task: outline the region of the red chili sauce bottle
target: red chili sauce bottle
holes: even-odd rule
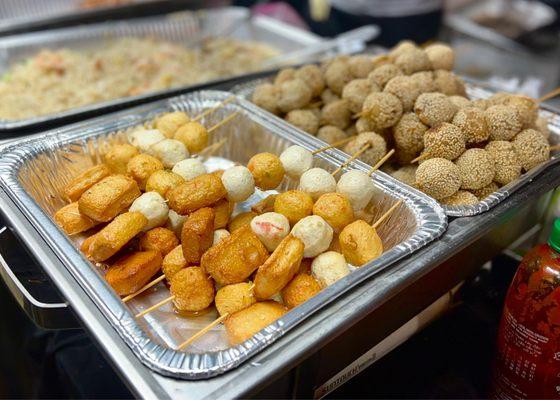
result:
[[[547,244],[537,245],[523,259],[508,290],[499,329],[497,346],[498,350],[493,379],[492,398],[504,399],[536,398],[541,399],[560,398],[560,219],[556,219]]]

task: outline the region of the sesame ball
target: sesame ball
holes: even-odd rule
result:
[[[407,165],[400,168],[392,173],[391,174],[394,178],[410,186],[416,186],[416,182],[415,178],[417,167],[416,165]]]
[[[414,106],[414,111],[423,123],[429,126],[434,126],[443,122],[450,122],[455,114],[457,110],[456,106],[448,99],[448,97],[440,93],[422,93],[417,99]]]
[[[518,115],[519,119],[524,127],[532,126],[538,117],[538,104],[536,100],[526,96],[518,94],[509,94],[501,98],[500,104],[513,108]]]
[[[467,98],[463,96],[457,95],[453,95],[448,97],[451,102],[459,109],[470,107],[474,107],[475,108],[480,109],[480,107],[475,107],[471,101]]]
[[[504,92],[496,92],[491,96],[487,99],[486,99],[488,103],[488,106],[499,105],[503,105],[502,103],[505,98],[511,94]]]
[[[397,45],[392,48],[388,55],[389,58],[394,60],[395,59],[400,55],[411,50],[413,50],[417,49],[417,47],[415,43],[409,40],[401,40]]]
[[[275,85],[279,85],[283,83],[294,79],[296,71],[292,68],[287,68],[280,70],[276,76],[274,82]]]
[[[342,60],[338,60],[332,62],[327,68],[324,75],[325,80],[328,87],[334,94],[340,95],[345,85],[354,79],[348,62]]]
[[[348,60],[348,64],[351,72],[354,77],[359,79],[362,78],[366,78],[370,72],[374,69],[374,65],[373,61],[371,57],[367,55],[357,55],[352,57]]]
[[[491,182],[491,183],[484,187],[480,189],[470,190],[470,192],[474,194],[479,200],[483,200],[490,195],[499,190],[498,186],[495,182]]]
[[[355,124],[356,132],[359,133],[375,131],[376,127],[375,126],[371,121],[364,117],[360,117],[356,122]]]
[[[321,125],[331,125],[339,127],[341,129],[345,129],[350,125],[351,121],[351,112],[349,108],[346,100],[337,100],[339,101],[332,102],[324,106],[321,111]]]
[[[465,150],[466,140],[465,142],[465,137],[459,128],[452,124],[444,122],[429,129],[424,136],[424,144],[425,152],[432,158],[444,158],[449,160],[453,160],[460,156]]]
[[[252,102],[256,105],[274,114],[279,114],[278,103],[281,93],[279,87],[268,83],[266,83],[256,87],[253,93],[252,98]]]
[[[391,79],[386,85],[383,90],[384,92],[393,94],[398,97],[402,104],[404,113],[412,110],[412,109],[417,98],[421,93],[420,89],[416,81],[409,76],[398,76]]]
[[[359,156],[359,159],[368,164],[373,165],[379,161],[387,152],[387,148],[385,140],[379,135],[373,132],[362,132],[355,138],[346,144],[344,151],[350,155],[354,154],[368,144],[371,146]]]
[[[344,88],[342,92],[342,98],[346,100],[348,107],[352,113],[357,113],[361,111],[365,98],[373,91],[378,91],[377,85],[372,90],[372,84],[366,79],[355,79],[348,83]]]
[[[385,86],[388,81],[397,76],[403,75],[402,70],[392,63],[388,63],[380,66],[376,68],[369,74],[367,78],[371,83],[375,85],[381,89]]]
[[[320,96],[323,103],[325,105],[335,101],[340,100],[340,97],[333,92],[329,89],[328,88],[324,90],[323,90]]]
[[[311,64],[310,65],[306,65],[298,69],[294,74],[294,78],[303,80],[311,90],[313,97],[319,96],[325,88],[325,84],[322,73],[319,67],[315,65]]]
[[[421,93],[436,92],[437,88],[434,81],[433,72],[431,71],[420,71],[422,72],[417,72],[411,75],[410,76],[411,80],[417,84]]]
[[[511,140],[516,134],[520,132],[522,128],[522,124],[517,114],[513,108],[501,105],[494,105],[485,110],[485,116],[489,132],[489,140]]]
[[[516,136],[512,142],[519,160],[524,170],[528,171],[542,163],[548,161],[550,157],[549,143],[542,135],[539,131],[532,129],[525,129]]]
[[[437,70],[441,69],[451,71],[453,68],[455,59],[455,55],[453,49],[446,45],[437,43],[426,47],[425,51],[431,63],[433,69]]]
[[[493,161],[495,169],[495,175],[493,180],[501,185],[505,185],[519,177],[521,173],[521,165],[518,160],[512,143],[508,141],[490,141],[485,147],[485,149]]]
[[[549,122],[548,118],[543,117],[539,117],[535,122],[535,129],[538,130],[542,134],[544,138],[548,140],[550,136],[550,131],[548,126]]]
[[[363,105],[362,112],[363,116],[366,118],[378,128],[387,128],[397,124],[403,113],[403,106],[399,98],[390,93],[378,92],[370,94],[365,100]]]
[[[419,48],[415,48],[403,52],[397,56],[394,62],[407,76],[415,72],[431,70],[432,66],[427,54],[425,51]]]
[[[308,110],[296,109],[296,110],[289,111],[285,117],[285,120],[300,129],[314,136],[317,132],[319,127],[319,120],[312,111]]]
[[[300,79],[294,79],[280,84],[280,96],[277,104],[280,111],[287,112],[305,107],[312,99],[312,92],[305,82]]]
[[[462,80],[456,75],[449,71],[442,69],[434,71],[434,82],[439,92],[443,93],[447,95],[459,95],[464,96],[466,93],[465,86]]]
[[[476,100],[472,100],[471,103],[472,107],[474,107],[482,110],[486,110],[490,105],[487,99],[478,99]]]
[[[392,61],[391,56],[390,58],[388,54],[380,54],[372,57],[372,62],[374,66],[374,69],[387,64],[392,63]]]
[[[480,189],[493,181],[495,174],[494,162],[486,150],[478,148],[473,148],[467,150],[457,159],[455,163],[459,169],[462,184],[461,185],[461,189]]]
[[[485,112],[479,109],[472,107],[467,107],[459,110],[455,115],[452,121],[454,125],[460,128],[466,139],[467,144],[479,143],[487,140],[489,136],[489,132],[485,116]]]
[[[317,137],[322,140],[329,144],[332,144],[343,139],[347,137],[347,133],[339,128],[331,125],[327,125],[322,127],[318,130]]]
[[[459,190],[454,194],[450,196],[440,200],[441,204],[452,206],[456,206],[473,205],[478,203],[479,201],[475,195],[468,191],[463,190]]]
[[[422,191],[432,197],[439,200],[450,196],[459,190],[461,183],[459,168],[449,160],[442,158],[432,158],[421,163],[416,170],[415,178],[416,186]]]
[[[424,147],[424,135],[429,128],[421,122],[416,114],[409,112],[411,113],[404,114],[398,123],[394,126],[393,131],[396,149],[399,154],[398,156],[399,162],[404,163],[409,162],[416,157],[416,155],[422,151]]]

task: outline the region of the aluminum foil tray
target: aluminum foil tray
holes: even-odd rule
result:
[[[560,158],[558,151],[552,151],[550,160],[524,174],[518,179],[502,187],[497,191],[474,205],[464,206],[455,206],[441,205],[448,216],[459,217],[473,216],[489,210],[507,198],[516,190],[532,181],[536,176],[546,169],[558,163]],[[539,112],[540,116],[548,118],[549,122],[548,126],[551,133],[549,140],[552,146],[560,143],[560,111],[556,110],[545,105],[541,105]],[[246,99],[250,99],[255,88],[259,84],[271,82],[272,78],[268,77],[255,80],[237,85],[232,88],[233,92]],[[487,88],[483,88],[465,78],[467,93],[469,98],[476,99],[488,98],[495,92]],[[280,118],[269,114],[273,117],[280,123],[292,126]],[[308,134],[296,128],[300,134],[312,136]]]
[[[225,36],[241,40],[261,41],[267,43],[282,53],[302,48],[321,41],[317,36],[292,27],[287,29],[285,24],[266,17],[251,17],[248,10],[240,7],[226,7],[197,12],[184,12],[162,17],[155,17],[94,24],[0,38],[0,75],[6,72],[11,66],[28,58],[45,48],[53,49],[66,48],[77,50],[89,49],[102,46],[110,39],[122,37],[154,37],[192,47],[196,47],[203,38]],[[0,133],[45,125],[59,124],[70,119],[85,115],[92,116],[129,105],[177,94],[196,87],[200,84],[188,86],[179,86],[128,97],[115,99],[73,108],[61,112],[30,118],[15,120],[0,120]],[[202,82],[207,84],[221,82],[220,81]]]
[[[439,237],[447,227],[446,217],[440,206],[430,198],[382,173],[375,174],[372,178],[377,189],[370,211],[376,219],[400,198],[405,201],[378,230],[385,248],[384,254],[340,280],[240,345],[230,347],[223,326],[218,326],[182,353],[172,349],[217,317],[213,310],[199,316],[180,316],[170,306],[164,307],[142,319],[135,319],[134,314],[170,295],[163,282],[125,305],[104,280],[102,270],[85,259],[77,248],[80,239],[70,239],[54,223],[52,215],[64,202],[60,193],[65,184],[77,173],[99,162],[111,143],[124,141],[127,129],[151,120],[163,112],[182,109],[190,115],[195,115],[229,97],[228,92],[204,91],[152,103],[48,132],[38,138],[20,140],[0,151],[0,187],[10,200],[4,207],[19,211],[43,239],[25,242],[27,247],[48,246],[56,254],[61,263],[54,268],[66,268],[96,304],[137,357],[150,368],[164,375],[186,379],[203,379],[222,373],[238,365],[257,353],[318,310],[352,288]],[[236,99],[201,121],[206,126],[211,126],[237,110],[241,113],[210,136],[212,143],[227,138],[220,151],[204,161],[209,170],[224,168],[236,163],[246,163],[257,152],[268,151],[278,154],[290,145],[297,144],[311,150],[322,145],[317,140],[277,121],[248,101]],[[349,157],[339,151],[327,151],[316,156],[314,165],[332,171]],[[237,211],[246,210],[255,202],[269,193],[259,192],[237,207]],[[298,183],[286,177],[277,190],[295,188]],[[368,169],[364,163],[351,163],[350,168]],[[23,227],[14,226],[15,233]]]

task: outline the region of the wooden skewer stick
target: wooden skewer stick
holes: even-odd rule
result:
[[[425,159],[429,157],[428,153],[424,152],[419,156],[412,160],[411,161],[410,163],[412,164]]]
[[[368,176],[372,176],[374,172],[378,170],[395,152],[395,151],[396,150],[392,149],[384,155],[371,169],[368,173]]]
[[[560,95],[560,87],[557,88],[545,94],[539,98],[537,100],[538,103],[542,103],[543,102],[559,95]]]
[[[199,331],[179,345],[176,350],[181,350],[191,344],[209,331],[215,326],[217,325],[226,319],[229,315],[229,313],[226,313],[221,316]]]
[[[170,302],[174,300],[175,299],[175,295],[173,295],[168,298],[165,299],[154,305],[139,313],[135,315],[135,318],[139,318],[153,311]]]
[[[236,98],[236,96],[232,95],[221,102],[217,105],[207,110],[206,110],[195,117],[192,121],[192,122],[196,122],[220,108],[227,104]]]
[[[553,145],[549,147],[549,151],[553,151],[560,150],[560,144],[555,144],[557,145]]]
[[[344,163],[339,166],[335,171],[330,174],[333,176],[335,176],[344,168],[357,158],[364,152],[371,147],[371,143],[367,143],[359,150],[355,153]]]
[[[393,213],[395,209],[403,203],[403,199],[400,199],[379,218],[372,226],[375,230],[382,223]]]
[[[231,114],[213,126],[208,129],[207,132],[209,134],[220,127],[228,122],[239,114],[241,113],[238,111]]]
[[[312,151],[312,155],[314,155],[327,150],[338,146],[346,143],[350,141],[358,135],[354,135],[337,141],[327,146],[320,148],[316,150]]]
[[[123,302],[126,302],[132,299],[146,290],[150,288],[165,279],[165,275],[161,275],[161,276],[152,281],[134,293],[131,294],[127,296],[122,299]]]

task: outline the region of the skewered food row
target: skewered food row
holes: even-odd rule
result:
[[[334,176],[321,168],[312,168],[313,153],[299,146],[288,147],[280,156],[269,153],[255,154],[245,166],[236,165],[223,171],[208,172],[199,157],[188,158],[190,154],[206,150],[209,134],[224,121],[208,129],[180,111],[161,116],[149,126],[135,129],[128,133],[128,144],[115,144],[106,155],[104,164],[90,168],[70,181],[63,190],[71,203],[55,213],[55,221],[69,234],[77,234],[95,228],[99,230],[84,240],[80,248],[88,258],[107,267],[106,280],[127,301],[146,287],[166,279],[170,286],[171,300],[179,311],[199,312],[214,304],[222,316],[227,315],[225,325],[232,343],[240,342],[281,316],[286,310],[302,303],[326,286],[347,275],[352,268],[348,263],[360,266],[379,256],[384,249],[375,227],[360,218],[374,195],[374,186],[368,174],[360,171],[348,171],[337,182]],[[232,215],[235,203],[246,201],[256,190],[274,190],[286,176],[299,181],[299,189],[270,195],[252,207],[252,211]],[[161,269],[163,275],[152,281]]]
[[[290,68],[279,71],[273,82],[257,86],[251,99],[255,104],[279,116],[303,130],[329,143],[349,138],[342,149],[349,154],[354,154],[366,144],[371,146],[357,157],[372,166],[392,147],[396,149],[395,163],[384,168],[398,179],[423,191],[444,204],[453,205],[469,205],[477,202],[550,158],[549,134],[546,120],[538,117],[538,102],[523,95],[498,93],[486,100],[471,100],[467,97],[463,81],[451,72],[455,58],[453,50],[444,44],[432,44],[423,49],[405,40],[387,54],[379,56],[339,56],[320,65],[307,65],[296,70]]]

